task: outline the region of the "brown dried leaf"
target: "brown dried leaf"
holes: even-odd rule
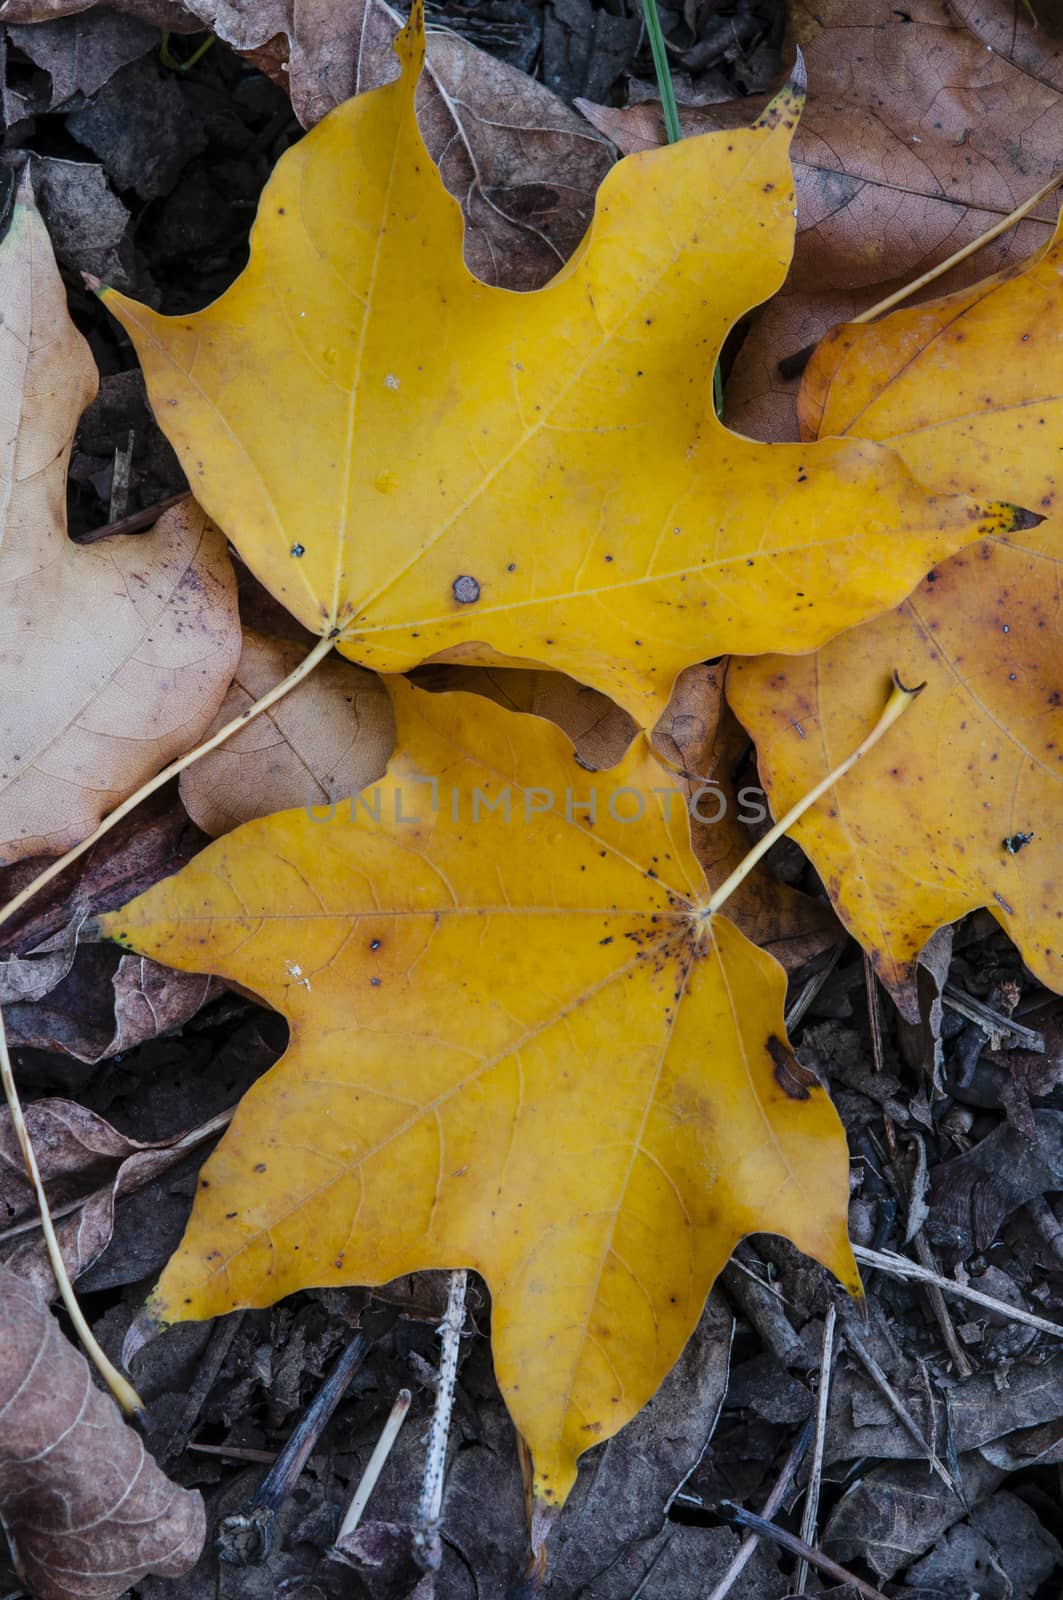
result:
[[[75,1279],[97,1259],[112,1238],[116,1202],[157,1177],[220,1132],[230,1118],[226,1112],[198,1128],[166,1141],[143,1142],[122,1136],[105,1119],[73,1101],[46,1097],[26,1107],[26,1122],[56,1224],[60,1247],[71,1279]],[[7,1111],[0,1116],[0,1215],[7,1219],[0,1235],[0,1264],[27,1282],[47,1302],[57,1290],[39,1229],[36,1203]]]
[[[197,1559],[205,1539],[205,1513],[200,1495],[172,1484],[149,1457],[138,1434],[123,1422],[113,1398],[95,1387],[86,1360],[64,1337],[42,1301],[14,1274],[0,1266],[0,1522],[9,1539],[19,1575],[36,1600],[111,1600],[148,1573],[175,1578],[188,1571]]]
[[[806,57],[810,96],[793,144],[799,230],[789,279],[774,299],[762,307],[735,361],[726,386],[726,421],[737,430],[765,439],[795,438],[796,379],[781,378],[777,362],[818,341],[829,327],[866,309],[988,229],[1046,182],[1059,167],[1063,140],[1063,99],[1051,33],[1026,33],[1027,72],[997,54],[1004,7],[977,0],[951,6],[944,0],[926,0],[915,9],[875,0],[791,0],[788,51],[798,44]],[[1047,200],[1031,217],[988,246],[926,293],[954,290],[1025,258],[1049,238],[1056,208]],[[586,116],[625,152],[663,142],[659,106],[637,105],[621,111],[579,103]],[[689,134],[746,124],[752,107],[745,101],[683,112],[683,129]]]
[[[382,776],[394,746],[394,721],[387,691],[377,676],[334,654],[289,695],[183,774],[180,780],[180,796],[191,818],[214,838],[249,820],[296,806],[317,807],[348,797]],[[234,679],[210,732],[236,717],[293,670],[306,655],[306,647],[296,642],[272,639],[245,628],[241,658]]]
[[[470,270],[487,282],[521,290],[541,286],[563,265],[587,228],[597,187],[613,159],[608,145],[546,87],[449,32],[430,33],[427,66],[418,92],[417,111],[424,139],[448,189],[462,205],[466,223],[465,258]],[[283,0],[190,0],[186,10],[231,47],[250,56],[291,93],[294,110],[304,126],[311,127],[341,100],[394,79],[398,67],[390,45],[402,19],[384,0],[316,0],[311,6]],[[11,0],[4,20],[31,23],[86,9],[87,0]],[[156,8],[160,27],[174,8],[161,0],[120,0],[119,7],[142,17]]]

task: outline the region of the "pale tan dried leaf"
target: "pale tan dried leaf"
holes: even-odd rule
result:
[[[111,1240],[116,1202],[156,1178],[217,1135],[230,1119],[227,1113],[170,1140],[143,1142],[123,1136],[102,1117],[73,1101],[47,1097],[26,1107],[26,1122],[50,1204],[63,1257],[72,1281],[89,1268]],[[8,1112],[0,1113],[0,1216],[5,1219],[0,1235],[0,1264],[28,1283],[45,1302],[58,1292],[42,1238],[34,1193],[29,1183]]]
[[[378,676],[333,655],[297,688],[225,744],[185,771],[180,778],[180,796],[190,816],[205,832],[216,837],[249,820],[296,806],[318,807],[349,797],[382,776],[394,746],[394,720],[388,695]],[[300,643],[269,638],[245,628],[241,656],[233,683],[214,721],[216,729],[236,717],[294,669],[307,653]]]
[[[66,537],[65,478],[77,418],[96,390],[96,372],[87,346],[70,321],[63,287],[27,175],[21,184],[8,233],[0,244],[0,607],[4,622],[0,672],[0,864],[34,854],[58,854],[84,837],[108,810],[167,762],[193,745],[212,718],[231,678],[240,647],[234,578],[222,535],[190,500],[167,512],[150,534],[79,547]]]
[[[66,1340],[41,1299],[16,1275],[0,1266],[0,1523],[7,1535],[21,1580],[37,1600],[111,1600],[147,1574],[178,1578],[197,1560],[205,1538],[205,1513],[200,1495],[171,1484],[148,1455],[138,1434],[123,1421],[112,1397],[95,1387],[86,1359]]]
[[[790,275],[781,292],[759,310],[727,380],[725,415],[730,427],[763,439],[796,438],[796,377],[781,377],[777,363],[816,342],[835,323],[853,318],[987,230],[1037,190],[1063,166],[1063,104],[1051,30],[1028,33],[1027,70],[997,54],[1003,9],[987,0],[925,0],[916,8],[878,0],[791,0],[787,53],[799,44],[806,60],[810,93],[793,146],[798,203],[798,232]],[[1049,238],[1056,207],[1046,200],[1034,215],[991,244],[921,296],[950,292],[1024,259]],[[660,106],[641,104],[620,111],[581,103],[581,110],[625,153],[663,141]],[[756,100],[682,111],[685,134],[746,125]],[[1033,60],[1039,49],[1050,71],[1042,75]]]

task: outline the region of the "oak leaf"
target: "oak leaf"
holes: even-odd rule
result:
[[[0,864],[35,854],[57,854],[87,835],[107,810],[196,740],[214,716],[240,652],[235,583],[224,539],[192,501],[173,507],[147,535],[81,547],[66,537],[65,475],[78,416],[96,391],[96,373],[87,345],[70,320],[64,289],[28,179],[24,176],[0,255],[0,383],[4,393],[0,454]]]
[[[781,1231],[856,1289],[859,1283],[846,1237],[847,1161],[843,1129],[824,1091],[784,1043],[784,971],[723,916],[707,914],[708,888],[691,850],[682,792],[640,740],[610,774],[588,774],[559,729],[468,694],[429,694],[393,679],[398,750],[384,782],[327,817],[300,809],[248,824],[210,846],[184,870],[100,921],[106,935],[178,968],[225,975],[258,993],[291,1022],[289,1052],[245,1097],[223,1142],[204,1168],[190,1225],[150,1304],[161,1322],[202,1318],[274,1301],[302,1286],[377,1283],[426,1267],[475,1267],[491,1287],[496,1373],[515,1421],[534,1453],[539,1502],[559,1505],[574,1481],[577,1456],[629,1420],[660,1384],[694,1327],[711,1284],[742,1234]]]
[[[711,410],[711,377],[719,345],[738,315],[779,286],[791,253],[794,205],[787,152],[799,97],[784,90],[754,128],[692,141],[621,163],[604,179],[592,228],[570,264],[544,289],[520,295],[483,286],[462,263],[461,216],[425,150],[412,105],[424,47],[419,7],[396,45],[404,68],[397,82],[344,103],[281,159],[262,197],[247,270],[218,301],[195,315],[166,318],[110,290],[104,299],[133,338],[154,406],[202,501],[264,583],[313,632],[336,637],[342,654],[389,673],[460,648],[466,661],[547,664],[608,693],[646,725],[662,710],[681,667],[723,650],[806,649],[901,598],[931,563],[983,532],[1012,525],[1013,509],[925,495],[892,455],[859,441],[765,448],[726,431]]]
[[[1063,991],[1063,914],[1060,891],[1063,856],[1063,529],[1058,443],[1063,422],[1063,355],[1058,332],[1063,311],[1063,233],[1026,266],[920,308],[898,312],[874,325],[843,325],[819,347],[802,386],[803,423],[812,432],[840,434],[853,430],[890,443],[931,488],[975,494],[1005,471],[1018,496],[1044,512],[1040,526],[964,550],[936,568],[902,607],[835,640],[813,657],[734,662],[728,684],[732,703],[758,745],[761,773],[776,810],[783,810],[822,776],[874,707],[891,670],[928,686],[915,711],[833,795],[804,816],[792,832],[820,871],[841,917],[872,956],[880,975],[905,1004],[913,960],[935,929],[977,907],[988,907],[1044,984]]]
[[[170,1483],[147,1453],[137,1432],[123,1421],[112,1396],[95,1387],[87,1361],[63,1336],[56,1321],[28,1284],[0,1265],[0,1527],[8,1536],[19,1576],[37,1600],[111,1600],[149,1573],[176,1578],[187,1572],[196,1562],[204,1541],[206,1519],[201,1495]]]

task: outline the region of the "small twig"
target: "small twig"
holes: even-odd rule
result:
[[[441,1337],[438,1389],[429,1435],[423,1479],[413,1543],[415,1558],[426,1571],[438,1571],[442,1556],[440,1525],[447,1445],[455,1391],[460,1338],[465,1316],[466,1270],[451,1273],[446,1311],[438,1330]]]
[[[864,1344],[854,1324],[851,1314],[844,1311],[846,1345],[859,1362],[890,1405],[901,1424],[927,1459],[932,1469],[951,1492],[960,1495],[955,1481],[938,1458],[935,1451],[925,1438],[915,1419],[893,1387],[878,1362]]]
[[[831,949],[829,959],[824,966],[807,980],[785,1014],[785,1023],[788,1034],[792,1035],[794,1030],[802,1020],[819,992],[836,968],[846,948],[847,940],[843,939]]]
[[[84,1316],[70,1280],[57,1239],[33,1145],[29,1135],[10,1059],[2,1013],[0,1009],[0,1073],[15,1135],[37,1201],[46,1248],[57,1287],[86,1354],[98,1371],[123,1412],[128,1416],[139,1416],[143,1411],[143,1405],[135,1389],[113,1364],[101,1348]]]
[[[308,676],[333,650],[336,633],[320,639],[298,666],[250,707],[201,744],[171,763],[138,789],[105,818],[97,828],[77,845],[55,860],[0,909],[0,925],[10,919],[42,889],[91,848],[144,800],[202,757],[223,744],[256,717],[286,695]]]
[[[112,537],[140,532],[152,526],[164,512],[188,499],[187,491],[167,498],[162,501],[129,514],[116,521],[111,521],[76,537],[76,543],[88,544]]]
[[[947,273],[1021,220],[1043,200],[1055,191],[1063,181],[1063,173],[1058,173],[1031,196],[990,228],[908,284],[852,319],[856,323],[868,323],[886,313],[924,287]]]
[[[764,1518],[770,1519],[783,1504],[806,1452],[812,1435],[812,1423],[805,1424],[794,1443],[782,1467],[779,1477],[764,1503],[762,1513]],[[759,1534],[753,1531],[744,1537],[734,1557],[706,1600],[724,1600],[753,1555],[759,1542]],[[679,1499],[692,1499],[680,1495]]]
[[[815,1423],[813,1453],[800,1530],[801,1538],[811,1547],[815,1544],[823,1462],[825,1435],[831,1385],[836,1310],[833,1302],[828,1308],[825,1321],[821,1351],[820,1374]],[[793,1588],[798,1595],[805,1592],[809,1574],[808,1558],[801,1556],[796,1569]]]
[[[892,1252],[881,1252],[854,1244],[852,1248],[857,1260],[897,1277],[935,1285],[944,1292],[979,1305],[1009,1320],[1022,1323],[1055,1338],[1063,1338],[1063,1325],[1050,1322],[1032,1313],[945,1277]]]
[[[870,957],[864,952],[863,961],[868,1017],[874,1070],[877,1075],[885,1070],[881,1009],[877,978]],[[894,1124],[887,1111],[882,1112],[886,1143],[890,1159],[898,1173],[898,1149]]]
[[[937,1322],[957,1376],[961,1378],[970,1376],[975,1369],[961,1346],[941,1289],[937,1283],[928,1280],[926,1287],[927,1299],[934,1317]],[[925,1235],[920,1230],[911,1242],[923,1268],[933,1277],[938,1277],[937,1264]]]
[[[411,1403],[411,1391],[402,1388],[397,1395],[383,1429],[364,1470],[339,1530],[335,1543],[338,1544],[356,1531],[369,1499],[396,1440]]]
[[[225,1517],[220,1523],[216,1543],[219,1557],[228,1563],[241,1566],[259,1563],[268,1556],[272,1543],[276,1513],[295,1485],[321,1435],[369,1348],[369,1339],[359,1331],[353,1336],[244,1510]]]
[[[1012,1037],[1027,1050],[1036,1053],[1045,1053],[1045,1040],[1042,1033],[1027,1028],[966,993],[950,982],[946,982],[943,989],[943,1001],[948,1007],[993,1035],[1003,1038]]]
[[[822,1571],[839,1583],[851,1585],[868,1600],[887,1600],[883,1593],[817,1550],[810,1547],[804,1540],[761,1517],[725,1500],[721,1503],[730,1510],[730,1520],[754,1530],[762,1536],[770,1539],[784,1549]]]

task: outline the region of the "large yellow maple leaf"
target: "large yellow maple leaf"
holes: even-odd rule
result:
[[[786,978],[779,964],[708,907],[709,889],[691,850],[683,793],[640,741],[612,772],[586,773],[560,729],[465,693],[433,695],[393,679],[398,751],[382,783],[333,812],[293,810],[247,824],[213,844],[178,874],[101,920],[106,934],[180,969],[220,974],[255,991],[291,1021],[288,1053],[244,1098],[221,1145],[205,1166],[187,1232],[151,1302],[160,1322],[202,1318],[272,1302],[306,1285],[374,1284],[426,1267],[476,1267],[490,1285],[496,1374],[515,1421],[533,1451],[539,1505],[560,1505],[574,1480],[578,1455],[630,1419],[663,1379],[694,1327],[714,1278],[744,1233],[781,1232],[859,1291],[846,1233],[847,1159],[843,1129],[822,1087],[791,1057],[782,1017]]]
[[[1052,242],[1027,263],[934,303],[895,313],[872,327],[843,324],[818,348],[802,389],[803,426],[815,433],[859,433],[890,443],[932,489],[980,494],[1005,471],[1017,497],[1045,514],[1039,527],[988,540],[938,566],[901,608],[845,634],[805,660],[771,657],[733,664],[727,692],[757,744],[763,780],[780,812],[822,778],[874,710],[893,669],[907,682],[927,682],[918,708],[838,791],[808,812],[792,831],[824,877],[837,909],[903,1004],[913,960],[935,928],[981,906],[991,910],[1042,982],[1063,992],[1063,608],[1063,514],[1060,509],[1059,442],[1063,416],[1063,224]]]
[[[788,150],[800,96],[784,91],[753,128],[698,138],[622,161],[603,181],[592,227],[573,259],[547,287],[526,295],[484,286],[463,265],[461,214],[423,146],[413,107],[425,40],[418,5],[398,43],[401,79],[342,104],[281,159],[262,197],[247,270],[219,300],[199,313],[167,318],[110,290],[104,298],[136,344],[158,419],[179,452],[195,494],[266,585],[315,634],[337,632],[341,652],[383,672],[399,672],[456,647],[465,661],[542,662],[606,691],[650,726],[682,667],[714,653],[811,650],[843,628],[899,602],[930,566],[978,534],[1010,525],[1010,510],[924,494],[893,455],[863,441],[763,446],[727,431],[712,413],[711,376],[722,341],[737,318],[780,286],[793,251],[794,201]]]

